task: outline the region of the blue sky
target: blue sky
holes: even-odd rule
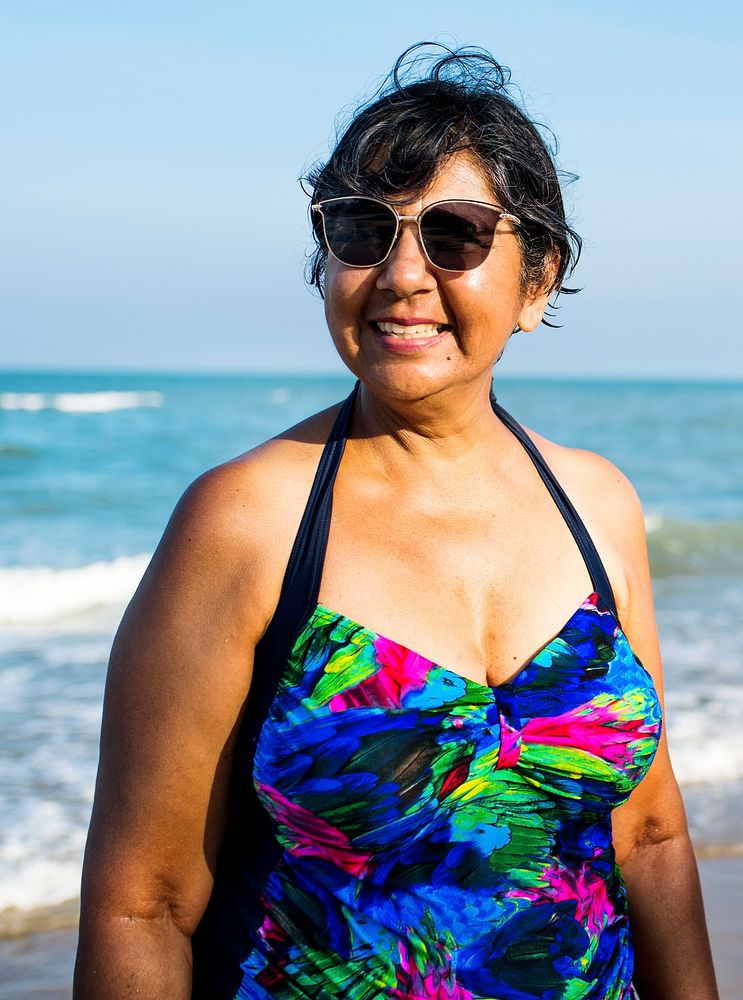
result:
[[[484,45],[511,68],[530,111],[558,133],[560,165],[581,175],[567,194],[572,219],[586,243],[576,279],[582,294],[562,301],[562,328],[514,338],[501,364],[504,372],[521,374],[743,377],[743,348],[737,313],[741,286],[741,210],[743,17],[734,3],[615,3],[387,0],[370,3],[258,4],[254,1],[99,3],[11,0],[0,7],[0,87],[3,127],[0,253],[0,367],[337,371],[319,300],[303,285],[303,258],[309,243],[306,202],[296,179],[313,160],[326,154],[336,115],[370,91],[404,47],[423,38]]]

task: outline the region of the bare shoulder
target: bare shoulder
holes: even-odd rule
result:
[[[156,556],[175,556],[179,563],[184,556],[192,566],[198,566],[202,579],[212,576],[241,580],[251,593],[250,606],[269,618],[278,597],[284,571],[310,490],[322,449],[330,431],[337,406],[313,416],[253,449],[204,473],[187,488],[173,513]]]
[[[620,610],[629,606],[631,593],[648,577],[644,514],[638,494],[630,480],[615,464],[595,452],[559,445],[529,430],[532,438],[584,521],[598,549],[609,575]]]
[[[239,456],[202,474],[186,491],[180,505],[185,510],[201,516],[210,515],[216,529],[233,528],[249,529],[251,522],[240,517],[240,511],[255,511],[266,517],[280,517],[312,480],[319,456],[327,439],[337,407],[333,407],[311,417]]]

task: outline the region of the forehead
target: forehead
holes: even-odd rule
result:
[[[451,199],[464,199],[487,202],[497,201],[498,199],[491,180],[481,163],[473,154],[460,150],[444,160],[427,186],[421,192],[408,194],[402,193],[390,199],[395,205],[419,209],[432,202]]]

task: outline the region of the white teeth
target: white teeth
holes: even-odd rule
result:
[[[377,322],[376,325],[380,332],[398,337],[402,339],[422,339],[435,336],[441,332],[445,325],[429,323],[410,325],[404,325],[391,322]]]

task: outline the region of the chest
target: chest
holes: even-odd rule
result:
[[[446,663],[461,675],[479,683],[498,684],[508,680],[560,629],[593,588],[590,577],[567,523],[543,486],[521,491],[518,500],[506,490],[489,492],[484,483],[474,484],[471,492],[458,490],[447,500],[410,489],[383,489],[366,493],[347,479],[337,484],[320,593],[321,603],[371,627],[439,663]]]

